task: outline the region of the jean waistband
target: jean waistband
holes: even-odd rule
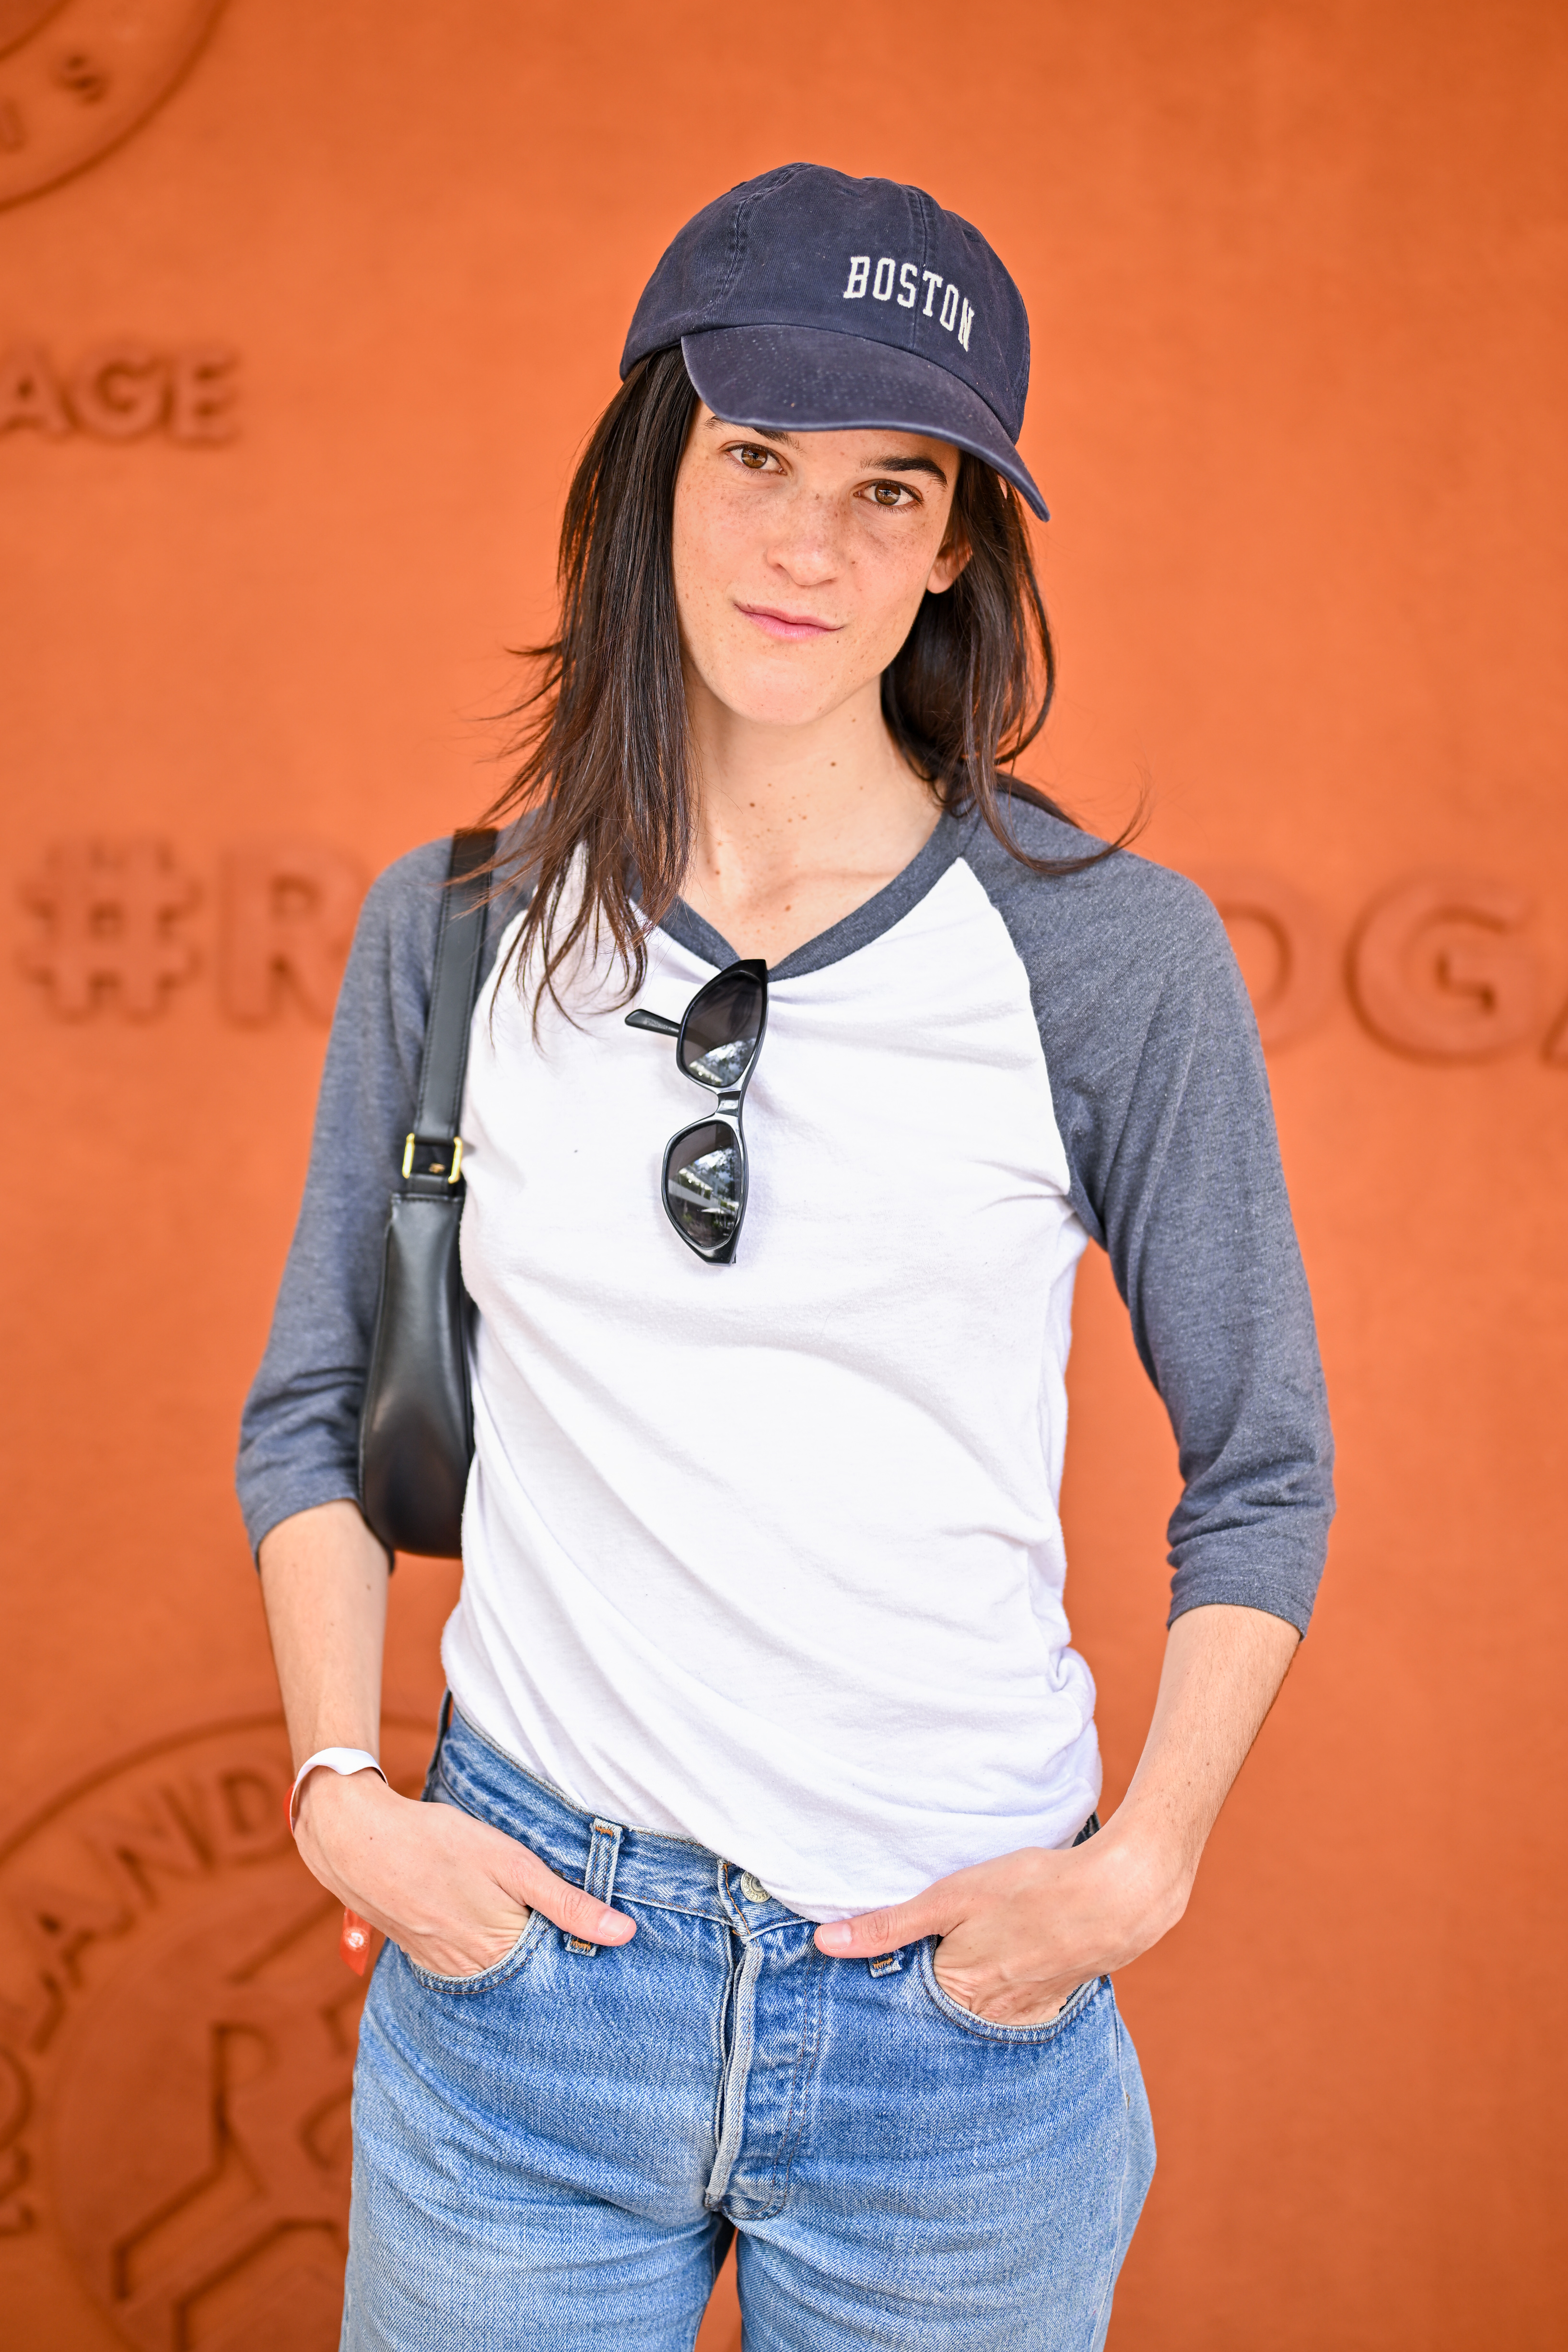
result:
[[[445,1796],[526,1845],[558,1875],[609,1902],[619,1899],[688,1913],[752,1929],[800,1920],[800,1916],[772,1896],[750,1873],[691,1841],[615,1822],[579,1809],[494,1746],[448,1699],[443,1710],[443,1727],[426,1790],[426,1797]]]
[[[609,1903],[616,1898],[700,1916],[752,1930],[801,1920],[801,1916],[773,1896],[751,1873],[692,1841],[618,1823],[583,1811],[501,1751],[458,1709],[448,1695],[443,1707],[441,1731],[426,1792],[429,1798],[444,1792],[468,1811],[519,1840],[561,1877]],[[1100,1825],[1093,1811],[1072,1842],[1075,1846],[1097,1832]]]

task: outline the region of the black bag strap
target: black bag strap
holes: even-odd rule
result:
[[[487,872],[499,835],[489,829],[455,832],[440,912],[415,1127],[405,1140],[401,1171],[405,1192],[437,1196],[461,1182],[461,1140],[458,1134],[470,1031],[485,942],[487,907],[491,877]]]

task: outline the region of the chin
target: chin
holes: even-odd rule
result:
[[[710,682],[717,698],[736,717],[754,724],[769,726],[805,725],[822,718],[858,688],[859,682],[811,675],[805,664],[795,665],[740,663]]]
[[[734,717],[754,726],[784,728],[809,725],[826,716],[837,707],[838,696],[767,695],[748,696],[738,694],[722,698]]]

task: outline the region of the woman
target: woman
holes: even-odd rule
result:
[[[989,246],[919,191],[795,164],[731,191],[680,232],[642,297],[613,401],[573,483],[563,539],[563,614],[508,815],[462,1115],[476,1449],[464,1517],[462,1594],[442,1649],[451,1696],[424,1805],[395,1795],[374,1769],[387,1561],[356,1507],[355,1443],[389,1180],[412,1118],[447,845],[400,860],[370,894],[329,1052],[310,1181],[267,1359],[247,1408],[241,1479],[296,1755],[299,1844],[319,1879],[387,1936],[361,2032],[345,2346],[689,2346],[731,2232],[750,2347],[1095,2347],[1153,2165],[1145,2100],[1109,1979],[1180,1918],[1206,1834],[1308,1623],[1331,1505],[1322,1386],[1252,1019],[1218,919],[1183,880],[1086,838],[1005,771],[1037,726],[1051,659],[1019,501],[1045,509],[1016,448],[1028,373],[1024,305]],[[1137,1777],[1103,1832],[1090,1675],[1069,1643],[1058,1509],[1072,1275],[1090,1239],[1105,1245],[1181,1446],[1171,1633],[1157,1706]]]

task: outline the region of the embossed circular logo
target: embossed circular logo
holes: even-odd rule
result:
[[[281,1725],[259,1718],[170,1738],[70,1789],[0,1849],[0,2234],[36,2244],[42,2296],[53,2250],[63,2244],[87,2288],[129,2344],[151,2352],[331,2352],[338,2339],[349,2184],[349,2105],[355,2033],[364,1988],[338,1957],[342,1910],[303,1870],[283,1821],[290,1768]],[[433,1727],[399,1722],[384,1727],[384,1758],[395,1785],[417,1792]]]
[[[222,0],[0,0],[0,207],[35,194],[81,171],[128,136],[168,94],[191,62],[222,5]]]

